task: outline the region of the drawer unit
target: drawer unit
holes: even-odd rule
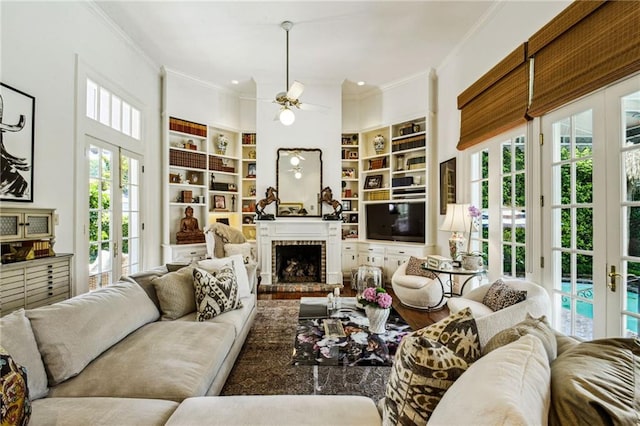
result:
[[[64,300],[70,297],[71,285],[71,266],[72,254],[61,254],[52,257],[1,265],[0,274],[0,315],[5,315],[20,308],[28,309],[53,303]]]
[[[180,263],[189,263],[193,261],[206,259],[207,255],[207,251],[206,244],[186,244],[182,245],[163,245],[164,260],[167,264],[173,262]]]

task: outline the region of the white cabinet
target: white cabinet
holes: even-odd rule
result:
[[[390,283],[392,275],[401,264],[408,260],[411,256],[420,257],[424,257],[427,255],[425,246],[421,245],[409,245],[396,244],[386,246],[384,271],[385,281]]]
[[[9,241],[13,241],[54,238],[54,228],[53,226],[55,210],[51,209],[8,208],[3,208],[0,214],[0,241],[4,242]]]
[[[190,263],[195,260],[204,260],[207,256],[207,251],[206,244],[191,244],[173,245],[165,244],[163,247],[163,258],[165,263]]]
[[[358,256],[359,265],[363,265],[376,266],[382,268],[384,267],[384,247],[375,245],[368,244],[360,245]]]
[[[64,300],[70,297],[71,287],[71,268],[72,254],[60,254],[46,258],[0,265],[0,315],[4,315],[21,308],[30,309]]]
[[[357,242],[347,242],[343,240],[342,245],[342,271],[344,277],[350,277],[352,269],[358,268],[358,246]]]

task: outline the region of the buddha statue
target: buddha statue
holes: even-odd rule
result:
[[[193,217],[193,209],[191,206],[187,206],[185,210],[185,217],[181,218],[179,228],[179,230],[176,235],[177,244],[182,244],[205,243],[205,236],[203,231],[199,227],[197,218]]]

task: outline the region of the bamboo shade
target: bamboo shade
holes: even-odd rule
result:
[[[460,139],[457,145],[457,149],[464,150],[480,142],[526,122],[528,118],[526,112],[528,101],[529,67],[526,57],[527,48],[526,43],[520,46],[472,85],[458,96],[458,107],[461,111],[461,124]]]
[[[640,70],[640,1],[575,1],[528,40],[528,56],[534,59],[533,88],[533,95],[528,114],[533,117],[539,116],[595,90]]]

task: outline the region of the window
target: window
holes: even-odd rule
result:
[[[479,229],[470,235],[472,251],[481,252],[484,256],[487,268],[494,277],[504,276],[519,278],[526,278],[526,226],[527,222],[526,199],[526,139],[522,127],[509,134],[504,134],[485,143],[482,148],[470,155],[470,203],[481,209],[482,213]]]
[[[129,136],[140,141],[141,131],[141,124],[140,111],[105,88],[100,86],[92,80],[87,79],[86,84],[87,93],[86,100],[86,116],[125,135]]]

